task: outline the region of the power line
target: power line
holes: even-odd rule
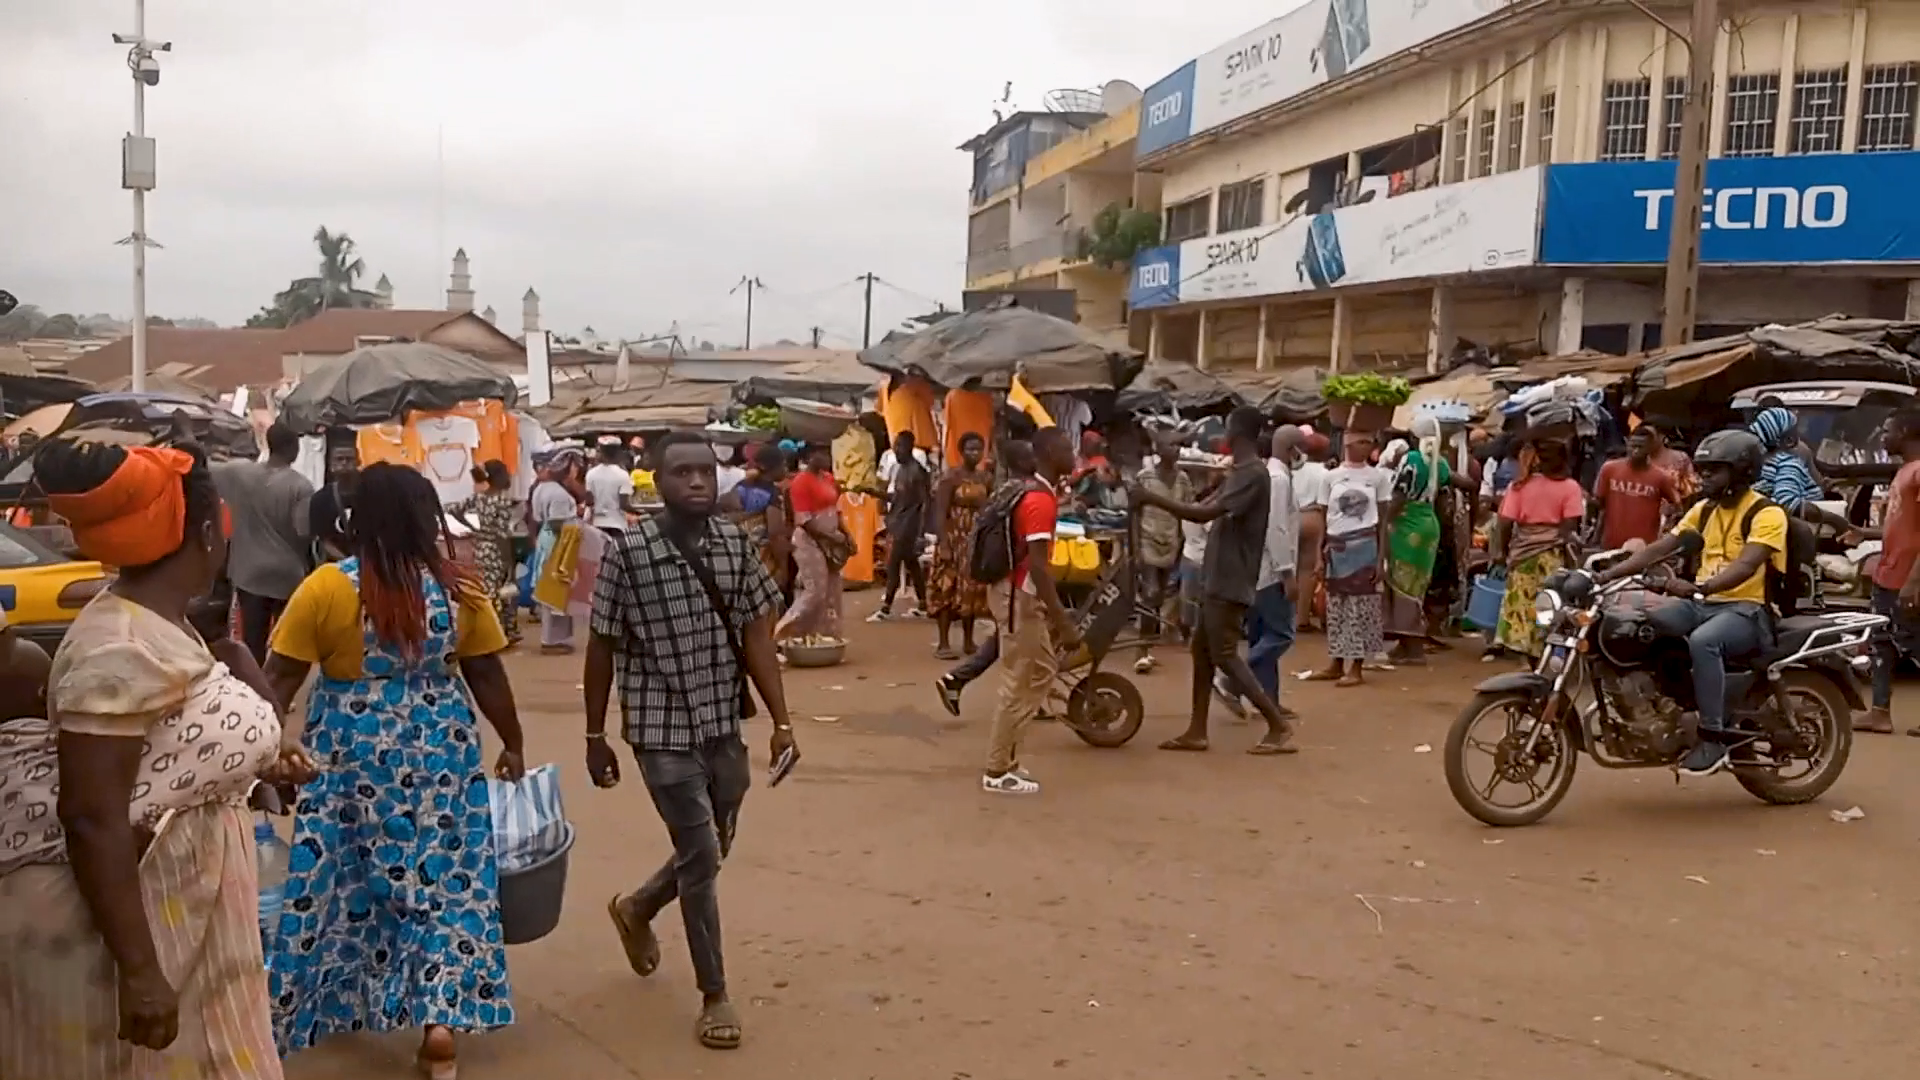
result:
[[[744,288],[746,292],[745,325],[745,340],[742,348],[751,350],[754,292],[766,288],[757,276],[743,276],[737,284],[728,292],[730,296]]]

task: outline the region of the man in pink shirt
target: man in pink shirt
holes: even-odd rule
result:
[[[1890,632],[1875,641],[1871,710],[1854,725],[1856,731],[1889,734],[1894,730],[1890,712],[1893,676],[1901,654],[1920,655],[1920,411],[1904,411],[1891,418],[1884,435],[1884,448],[1904,461],[1889,490],[1880,559],[1873,578],[1872,609],[1891,618]],[[1920,727],[1910,728],[1906,734],[1920,738]]]

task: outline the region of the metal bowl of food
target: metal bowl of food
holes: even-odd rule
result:
[[[788,666],[795,668],[817,668],[835,666],[845,659],[846,643],[844,639],[821,637],[810,637],[788,641],[782,645],[782,651],[787,660]]]

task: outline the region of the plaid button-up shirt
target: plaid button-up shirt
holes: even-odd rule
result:
[[[610,543],[601,563],[592,603],[591,631],[615,642],[615,683],[624,718],[623,738],[641,751],[687,751],[708,740],[739,735],[742,722],[738,693],[743,676],[722,623],[698,577],[654,518],[635,526]],[[743,529],[731,522],[710,518],[699,542],[737,632],[779,608],[781,596]]]

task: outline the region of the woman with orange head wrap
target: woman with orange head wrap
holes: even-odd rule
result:
[[[35,478],[87,557],[118,568],[118,577],[77,616],[52,662],[46,723],[31,731],[10,726],[18,756],[0,758],[9,800],[0,813],[0,832],[33,836],[33,843],[0,854],[0,1069],[0,1076],[132,1079],[177,1075],[238,1080],[279,1078],[257,916],[260,901],[247,798],[256,778],[302,780],[312,771],[303,754],[280,754],[278,714],[245,647],[222,638],[210,646],[188,621],[188,605],[211,588],[227,552],[220,503],[197,448],[124,446],[59,440],[43,444],[34,457]]]

